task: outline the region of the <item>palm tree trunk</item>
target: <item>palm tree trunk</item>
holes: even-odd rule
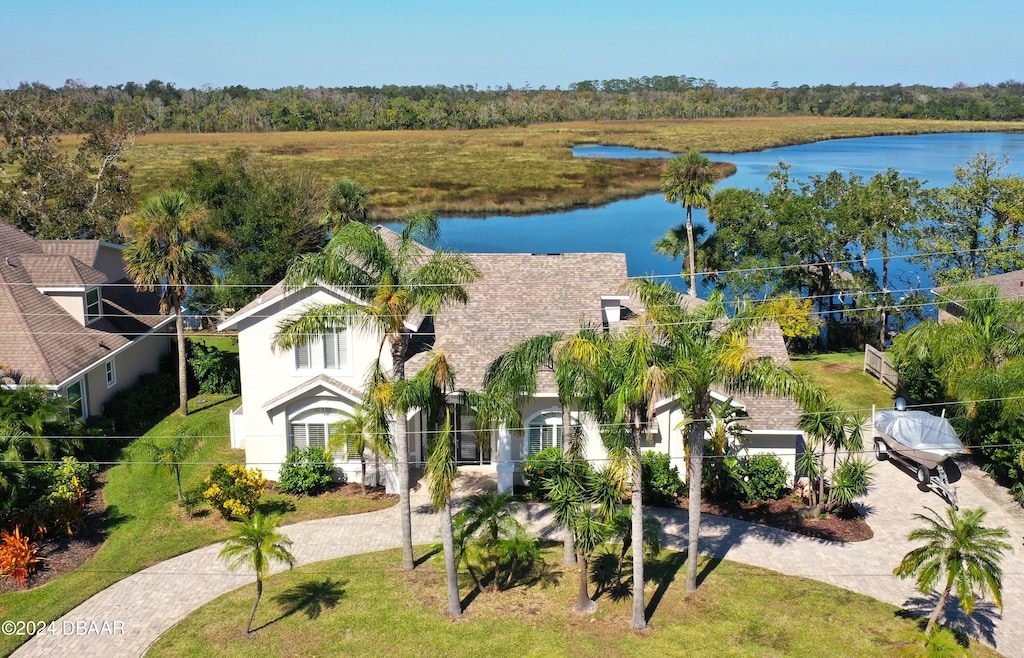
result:
[[[632,523],[633,581],[633,613],[631,623],[631,628],[639,630],[646,628],[644,584],[643,521],[642,482],[642,469],[640,455],[640,428],[634,424],[632,429],[633,437],[633,466],[631,500]]]
[[[183,505],[184,499],[182,491],[181,482],[181,463],[175,465],[175,471],[177,483],[178,505],[179,507]]]
[[[462,616],[461,600],[459,594],[455,556],[451,510],[450,500],[440,509],[440,526],[444,556],[448,595],[448,611],[451,616],[458,617]]]
[[[933,628],[936,623],[941,612],[944,607],[952,588],[952,579],[950,575],[947,581],[946,587],[945,588],[940,596],[935,608],[928,619],[925,630],[925,635],[930,636]]]
[[[562,412],[563,444],[563,455],[568,456],[570,450],[572,425],[571,408],[567,402],[560,400]],[[576,565],[577,561],[575,546],[573,536],[569,529],[565,527],[564,531],[563,554],[563,564],[570,566]]]
[[[692,206],[687,205],[686,209],[687,213],[687,220],[686,224],[689,255],[688,259],[689,263],[689,297],[697,298],[696,285],[696,272],[695,263],[696,259],[695,248],[695,242],[692,218]]]
[[[690,465],[688,477],[689,481],[688,526],[687,571],[686,590],[693,593],[697,588],[697,566],[699,551],[699,536],[701,517],[702,491],[702,475],[706,410],[706,405],[703,401],[695,406],[695,419],[691,426],[690,435]]]
[[[366,493],[367,466],[365,454],[361,454],[361,477],[362,493],[365,497]]]
[[[407,428],[407,422],[404,412],[396,412],[395,417],[395,454],[400,502],[400,528],[402,543],[402,568],[407,571],[415,568],[412,543],[409,471],[409,452]],[[401,335],[390,339],[394,381],[401,381],[405,379],[405,364],[404,359],[406,342]]]
[[[888,242],[887,231],[882,231],[882,286],[883,294],[888,293]],[[886,345],[887,329],[889,313],[887,307],[883,307],[880,325],[880,342],[879,349],[885,352]]]
[[[580,555],[578,562],[580,568],[579,573],[579,580],[578,595],[576,603],[572,606],[572,611],[581,614],[591,614],[597,611],[598,605],[589,596],[588,588],[589,568],[589,561],[586,555]]]
[[[251,633],[252,626],[258,605],[262,595],[263,584],[261,578],[257,575],[256,586],[256,597],[246,628],[246,635]]]
[[[187,362],[184,332],[184,322],[180,307],[180,302],[175,305],[175,321],[177,340],[178,362],[179,406],[179,410],[183,416],[188,415],[187,399],[188,401],[187,380]]]

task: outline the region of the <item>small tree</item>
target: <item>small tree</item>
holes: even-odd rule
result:
[[[127,450],[136,462],[150,463],[156,469],[164,469],[174,474],[177,486],[177,498],[179,507],[183,504],[184,498],[181,481],[181,471],[184,464],[198,449],[202,442],[191,428],[182,426],[178,430],[174,438],[167,444],[163,445],[156,443],[153,439],[141,438],[136,441]]]
[[[913,576],[919,590],[927,595],[942,581],[943,587],[935,607],[928,619],[924,634],[930,634],[951,592],[955,589],[962,610],[969,615],[973,613],[976,596],[984,597],[987,592],[1001,609],[1001,584],[1002,572],[1000,564],[1004,552],[1012,547],[1001,540],[1010,534],[1005,528],[987,528],[981,525],[986,513],[983,509],[965,510],[947,509],[945,518],[929,508],[929,515],[915,514],[914,518],[925,522],[925,527],[913,530],[908,536],[909,541],[926,540],[926,544],[908,552],[893,573],[903,579]]]
[[[252,625],[263,590],[263,580],[268,574],[271,562],[285,563],[291,568],[295,564],[295,559],[288,549],[292,543],[277,527],[281,515],[273,514],[265,516],[258,511],[234,524],[235,535],[226,541],[220,553],[220,557],[225,560],[232,571],[245,567],[251,568],[256,574],[256,598],[246,628],[246,634],[251,633]]]

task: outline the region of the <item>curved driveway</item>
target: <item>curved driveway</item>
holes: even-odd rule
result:
[[[911,546],[905,536],[916,525],[911,516],[929,506],[939,511],[945,503],[935,494],[919,490],[913,476],[890,462],[875,465],[875,485],[861,501],[876,535],[870,541],[848,544],[821,541],[732,519],[704,516],[701,541],[702,553],[819,580],[900,606],[928,611],[934,599],[922,597],[909,582],[892,577],[892,570]],[[54,623],[55,633],[34,637],[12,655],[17,657],[67,655],[86,657],[139,656],[165,631],[206,602],[255,580],[251,574],[229,572],[218,558],[219,544],[181,555],[127,577],[82,604]],[[1008,527],[1013,551],[1004,559],[1003,612],[985,604],[977,606],[974,617],[965,618],[949,606],[954,625],[993,645],[1004,655],[1024,658],[1024,556],[1019,549],[1024,530],[1024,511],[976,468],[965,466],[958,487],[962,507],[983,507],[988,510],[987,525]],[[282,528],[294,542],[293,551],[298,565],[399,546],[397,507],[370,513],[304,522]],[[436,541],[437,523],[423,495],[414,495],[414,543],[422,544]],[[686,512],[651,510],[664,523],[667,548],[686,550]],[[534,530],[546,535],[555,534],[544,510],[538,506],[527,506],[523,514]],[[465,483],[476,483],[474,477],[460,478]]]

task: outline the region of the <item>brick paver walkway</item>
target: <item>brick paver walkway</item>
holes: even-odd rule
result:
[[[916,524],[911,516],[928,506],[940,511],[945,503],[935,494],[919,490],[913,476],[890,462],[875,466],[875,485],[862,501],[876,537],[856,544],[824,542],[731,519],[704,516],[701,544],[703,553],[823,581],[900,606],[929,610],[928,601],[914,590],[912,583],[892,577],[892,570],[910,547],[905,536]],[[109,658],[141,655],[160,635],[197,608],[220,595],[254,581],[251,574],[229,572],[218,558],[219,544],[173,558],[124,579],[85,602],[56,622],[57,633],[35,637],[14,653],[15,657],[68,655]],[[984,475],[966,466],[958,488],[962,507],[986,507],[988,526],[1004,525],[1011,531],[1010,543],[1015,547],[1004,562],[1003,611],[980,605],[971,619],[954,613],[954,624],[995,646],[1003,655],[1024,658],[1024,556],[1019,549],[1024,530],[1024,512]],[[397,507],[371,513],[305,522],[283,528],[294,542],[293,549],[298,565],[399,546]],[[413,497],[415,544],[435,542],[438,523],[422,495]],[[668,548],[685,550],[687,526],[685,512],[651,510],[664,524]],[[528,505],[522,514],[535,531],[554,534],[544,508]]]

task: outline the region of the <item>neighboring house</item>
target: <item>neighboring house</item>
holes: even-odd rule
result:
[[[1024,301],[1024,270],[1018,270],[1010,272],[974,279],[968,283],[973,286],[991,285],[996,287],[1003,298],[1010,301]],[[939,307],[938,322],[945,322],[960,317],[960,309],[955,300],[946,300],[952,302]],[[945,288],[939,288],[931,291],[941,299],[945,299],[944,294]]]
[[[305,348],[278,351],[271,345],[279,321],[298,313],[310,302],[356,301],[343,292],[323,285],[289,291],[280,283],[220,324],[219,330],[238,330],[243,404],[231,416],[232,446],[246,450],[246,461],[274,480],[289,451],[311,445],[326,446],[332,424],[342,419],[361,400],[363,380],[370,364],[379,357],[389,369],[390,357],[381,336],[353,328],[339,333],[316,337]],[[406,371],[410,377],[423,367],[430,346],[445,352],[457,372],[458,389],[480,390],[488,364],[520,340],[551,331],[575,332],[585,325],[614,328],[630,318],[632,300],[618,292],[627,277],[625,254],[607,253],[517,254],[468,254],[483,276],[471,286],[468,304],[447,308],[435,318],[418,318]],[[463,462],[492,465],[497,471],[500,489],[508,489],[517,478],[522,462],[531,454],[562,441],[561,413],[552,376],[543,373],[536,396],[521,408],[525,428],[495,430],[479,440],[472,412],[456,404],[455,427],[458,459]],[[803,435],[795,428],[799,411],[795,403],[770,397],[751,397],[735,401],[747,409],[751,453],[770,449],[782,454],[791,471]],[[658,420],[643,448],[668,453],[681,467],[684,453],[678,402],[666,400],[659,405]],[[776,324],[750,339],[758,353],[789,363],[781,333]],[[420,464],[426,457],[427,428],[420,413],[409,414],[409,461]],[[585,419],[588,457],[599,459],[605,455],[596,427]],[[336,453],[337,464],[351,480],[359,477],[359,462],[343,451]]]
[[[66,398],[74,412],[84,417],[103,413],[103,405],[115,393],[134,384],[139,375],[157,370],[160,358],[171,346],[173,317],[160,315],[157,294],[137,292],[125,276],[121,246],[95,240],[38,240],[0,221],[0,384],[10,386],[39,384]]]

